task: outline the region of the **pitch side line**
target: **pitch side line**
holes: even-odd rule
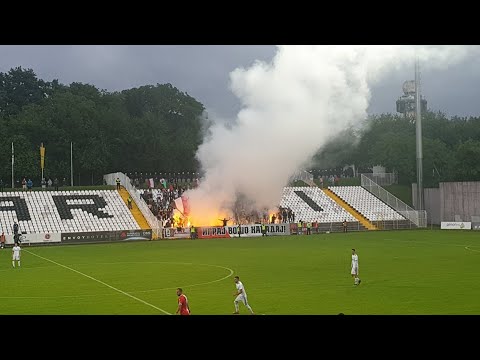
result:
[[[153,308],[168,315],[172,314],[158,307],[147,302],[132,295],[112,286],[104,282],[86,274],[62,264],[36,254],[30,251],[26,250],[23,250],[26,252],[40,258],[62,267],[79,274],[90,279],[110,288],[135,300]]]

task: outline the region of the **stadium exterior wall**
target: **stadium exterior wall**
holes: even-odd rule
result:
[[[480,182],[445,182],[439,184],[440,202],[440,217],[442,222],[465,221],[477,222],[480,215]]]
[[[428,214],[428,223],[431,224],[440,225],[441,221],[440,208],[440,188],[424,188],[424,203],[425,209]],[[412,204],[416,204],[416,198],[417,190],[416,183],[412,183]]]

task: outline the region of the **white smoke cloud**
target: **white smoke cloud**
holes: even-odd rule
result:
[[[232,91],[242,101],[242,109],[238,114],[236,124],[228,128],[219,123],[210,128],[210,135],[198,149],[197,156],[201,163],[205,176],[198,189],[189,192],[193,218],[197,225],[211,224],[212,220],[228,214],[227,210],[235,200],[237,193],[242,193],[256,202],[259,208],[267,207],[272,210],[280,201],[282,190],[291,175],[309,162],[314,154],[331,138],[349,126],[365,119],[370,97],[370,86],[381,79],[386,72],[397,70],[406,65],[413,67],[416,55],[424,67],[445,69],[479,50],[477,46],[342,46],[279,46],[272,63],[257,62],[247,69],[239,68],[230,73]]]

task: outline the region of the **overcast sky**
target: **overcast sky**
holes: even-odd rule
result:
[[[114,90],[122,90],[143,85],[161,83],[169,83],[192,96],[204,104],[211,115],[229,119],[234,118],[240,107],[239,102],[229,89],[229,73],[237,67],[248,67],[256,60],[271,60],[277,49],[273,46],[250,45],[208,46],[193,45],[165,46],[158,45],[152,46],[137,45],[127,46],[72,46],[60,45],[12,46],[0,46],[0,71],[4,72],[13,67],[20,66],[33,69],[39,78],[49,81],[56,79],[65,84],[69,84],[74,81],[92,84],[101,89]],[[471,58],[444,71],[429,71],[427,63],[422,66],[422,93],[427,100],[429,109],[444,111],[447,115],[472,116],[480,116],[480,66],[475,58]],[[403,81],[415,78],[413,68],[391,74],[372,88],[372,96],[369,113],[395,112],[395,102],[402,93]]]

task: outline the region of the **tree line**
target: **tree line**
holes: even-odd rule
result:
[[[202,140],[202,118],[205,108],[199,101],[169,84],[148,85],[118,92],[107,92],[92,85],[75,82],[69,85],[60,84],[57,79],[50,82],[38,78],[32,69],[17,67],[0,74],[0,132],[2,140],[0,144],[0,176],[7,185],[11,180],[11,143],[14,142],[14,171],[17,184],[24,177],[31,178],[37,185],[41,180],[40,157],[39,147],[42,142],[46,148],[44,176],[48,178],[70,179],[70,144],[73,143],[74,184],[79,185],[101,184],[103,174],[118,171],[126,172],[141,171],[149,172],[162,171],[197,171],[199,166],[195,158],[195,153]]]
[[[101,185],[103,174],[111,172],[201,172],[195,153],[202,141],[204,132],[209,123],[204,119],[205,107],[199,101],[169,84],[148,85],[117,92],[102,91],[93,85],[76,82],[66,85],[54,80],[50,82],[39,79],[32,69],[16,67],[0,75],[0,178],[9,185],[11,177],[11,142],[15,149],[15,180],[18,185],[23,177],[31,178],[38,185],[41,179],[39,146],[42,142],[46,148],[44,177],[70,180],[70,143],[73,142],[74,185]],[[375,165],[384,165],[388,172],[397,171],[400,184],[409,184],[416,181],[415,123],[400,115],[383,114],[372,116],[362,122],[362,126],[352,126],[320,149],[313,159],[313,168],[327,169],[354,164],[359,171],[367,172]],[[480,181],[480,118],[447,117],[444,113],[427,111],[423,116],[423,169],[425,186],[437,186],[440,181]]]
[[[339,167],[348,164],[353,165],[362,172],[371,172],[372,167],[378,165],[384,166],[387,172],[397,172],[399,183],[408,185],[416,181],[416,124],[405,119],[402,115],[383,114],[371,116],[358,127],[351,127],[332,140],[317,153],[314,158],[314,167],[325,168]],[[480,117],[456,117],[448,118],[444,113],[428,111],[422,115],[423,165],[424,187],[438,187],[438,182],[457,181],[480,181]]]

